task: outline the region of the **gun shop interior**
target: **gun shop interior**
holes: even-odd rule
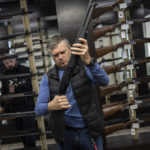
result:
[[[50,52],[49,47],[51,38],[56,35],[60,35],[68,40],[71,46],[75,43],[77,37],[82,37],[88,41],[88,49],[91,60],[89,66],[85,63],[81,63],[83,57],[81,55],[80,64],[75,64],[75,69],[71,73],[72,77],[68,77],[69,83],[69,87],[81,84],[74,83],[75,77],[79,77],[79,71],[77,66],[85,70],[83,74],[87,74],[87,69],[94,74],[90,82],[92,82],[98,75],[93,73],[95,71],[91,66],[96,64],[98,68],[102,68],[103,72],[106,72],[109,78],[109,84],[105,86],[97,86],[97,92],[99,99],[99,105],[101,106],[104,116],[104,132],[102,133],[103,145],[103,150],[129,150],[133,149],[138,150],[149,150],[150,144],[149,140],[150,138],[150,83],[150,0],[0,0],[0,150],[57,150],[57,142],[54,138],[52,130],[52,124],[51,115],[57,116],[55,111],[47,110],[47,115],[38,116],[36,112],[35,107],[41,108],[41,115],[44,107],[48,105],[53,100],[51,95],[56,95],[56,93],[51,94],[47,99],[47,105],[43,106],[37,103],[37,99],[40,99],[39,92],[43,90],[39,83],[44,84],[43,78],[46,76],[47,82],[47,87],[53,87],[57,85],[50,86],[53,82],[59,86],[59,79],[56,80],[57,77],[51,76],[53,72],[51,71],[55,65],[64,65],[66,57],[65,53],[66,49],[59,53],[55,53],[59,47],[55,46]],[[93,8],[90,18],[85,17],[86,11],[90,3]],[[84,19],[89,21],[88,28],[84,29]],[[86,48],[85,42],[80,42],[81,48]],[[78,99],[76,102],[77,107],[84,108],[80,106]],[[71,113],[75,113],[70,107],[69,109]],[[79,114],[85,119],[84,113]],[[63,69],[65,70],[68,66],[69,62]],[[65,111],[65,115],[69,114],[69,111]],[[74,91],[78,90],[74,88],[70,88]],[[50,93],[55,91],[46,88],[50,90]],[[84,35],[80,34],[84,31]],[[45,90],[45,98],[47,94]],[[69,150],[64,148],[63,150]]]

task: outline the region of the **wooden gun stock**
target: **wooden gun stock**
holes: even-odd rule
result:
[[[94,9],[93,18],[94,19],[98,17],[107,11],[111,10],[119,4],[122,3],[124,3],[124,0],[118,0],[114,3],[109,5],[98,7]]]
[[[125,21],[122,21],[122,22],[114,24],[114,25],[109,26],[100,28],[101,29],[95,29],[93,33],[94,37],[95,40],[100,37],[104,35],[108,32],[112,32],[113,31],[118,27],[120,27],[123,23],[124,25]]]
[[[116,65],[104,67],[103,68],[107,74],[114,73],[112,72],[120,71],[122,67],[123,67],[132,63],[129,59],[128,61],[122,62]]]
[[[119,112],[120,111],[124,111],[125,108],[130,105],[134,103],[133,102],[123,101],[122,103],[114,105],[108,106],[109,107],[105,106],[105,108],[103,105],[104,118],[107,118]]]
[[[112,46],[110,46],[99,48],[96,49],[97,58],[102,57],[100,56],[104,56],[104,55],[117,50],[119,48],[123,46],[124,46],[124,45],[129,43],[129,41],[124,41],[120,43]]]
[[[108,126],[105,127],[105,135],[108,135],[113,133],[119,130],[127,128],[127,127],[133,123],[137,123],[139,121],[135,120],[131,120],[131,121],[126,122],[128,123],[120,123]]]
[[[121,90],[121,89],[129,84],[129,82],[123,82],[119,84],[115,84],[104,87],[100,88],[101,94],[103,96],[109,95],[110,94],[114,92],[115,91]]]

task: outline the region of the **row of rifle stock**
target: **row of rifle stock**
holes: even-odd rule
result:
[[[119,7],[119,4],[126,2],[123,0],[117,0],[113,3],[101,6],[97,6],[94,11],[93,15],[93,19],[95,19],[106,12],[112,10],[117,6]],[[135,3],[138,4],[138,1],[134,0],[131,0],[131,2],[128,2],[133,4]],[[129,5],[127,7],[130,5],[126,4]]]
[[[101,94],[102,96],[106,96],[116,91],[120,91],[123,87],[130,85],[128,84],[133,84],[146,83],[150,82],[150,76],[146,76],[148,77],[133,78],[132,80],[128,81],[124,81],[118,84],[109,85],[104,87],[102,87],[100,88]]]
[[[121,70],[123,66],[124,67],[128,65],[132,65],[131,64],[135,66],[136,67],[141,64],[147,63],[150,62],[150,57],[143,57],[145,58],[140,58],[131,60],[127,60],[118,64],[110,66],[107,66],[103,67],[103,68],[107,74],[109,74],[117,72]]]
[[[138,107],[142,106],[141,104],[149,103],[150,101],[150,96],[146,98],[136,99],[136,101],[132,101],[124,100],[120,102],[116,102],[104,105],[103,106],[104,117],[105,119],[112,116],[113,115],[121,111],[123,111],[127,108],[129,108],[129,106],[136,104],[138,105]]]
[[[141,104],[148,103],[150,102],[150,97],[148,97],[146,98],[137,99],[136,101],[132,101],[124,100],[120,102],[116,102],[105,105],[102,106],[104,114],[104,119],[108,119],[112,116],[119,112],[129,108],[131,105],[135,105],[136,103],[140,108]],[[138,19],[122,21],[112,25],[99,28],[97,28],[97,26],[102,23],[96,21],[95,27],[93,33],[95,42],[98,38],[99,38],[103,36],[107,33],[115,31],[116,28],[122,28],[122,25],[126,24],[128,25],[144,23],[150,21],[150,18],[144,18],[142,19]],[[134,39],[131,41],[127,40],[116,44],[117,45],[108,46],[104,47],[96,48],[96,55],[97,59],[110,53],[118,50],[118,48],[122,48],[129,44],[133,45],[134,44],[142,44],[150,42],[150,38],[143,38],[141,39]],[[142,77],[144,78],[139,78],[133,79],[130,81],[126,81],[122,82],[119,84],[110,85],[105,87],[101,87],[100,90],[101,96],[105,96],[109,95],[114,92],[120,90],[124,87],[130,85],[128,84],[133,84],[146,83],[150,81],[150,77]],[[103,67],[103,68],[106,72],[108,74],[114,73],[122,70],[122,68],[127,66],[128,65],[133,65],[136,67],[137,65],[145,63],[150,62],[150,58],[148,57],[146,58],[142,58],[130,60],[125,60],[125,61],[115,65]],[[106,136],[115,132],[119,130],[127,128],[134,123],[149,122],[150,122],[150,118],[143,118],[140,120],[130,120],[126,122],[115,123],[115,124],[105,126],[105,134]],[[93,19],[95,19],[104,13],[108,11],[113,9],[121,3],[124,3],[124,0],[119,0],[114,3],[106,6],[105,6],[98,7],[95,9]]]
[[[96,40],[101,37],[105,35],[106,33],[114,31],[117,27],[120,27],[124,24],[132,25],[133,24],[138,24],[148,22],[150,21],[150,18],[145,18],[141,19],[137,19],[122,21],[120,22],[109,26],[105,26],[100,28],[95,28],[93,32],[94,38]]]
[[[134,120],[130,120],[126,122],[117,123],[112,125],[105,126],[105,134],[106,136],[111,134],[119,130],[125,129],[132,125],[134,123],[138,123],[139,125],[139,126],[143,123],[150,123],[150,118],[148,117],[143,117],[140,119]]]
[[[122,47],[126,45],[127,44],[135,45],[136,44],[142,44],[150,42],[150,38],[142,38],[144,39],[140,39],[128,40],[121,42],[115,45],[109,46],[98,48],[96,48],[97,59],[98,58],[99,58],[111,52],[117,51],[117,49]]]

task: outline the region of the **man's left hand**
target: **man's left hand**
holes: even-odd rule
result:
[[[79,55],[83,61],[84,61],[86,65],[90,64],[91,60],[91,57],[88,50],[88,45],[87,40],[83,38],[79,38],[79,39],[82,43],[83,44],[77,43],[73,44],[73,47],[71,47],[71,53],[74,55]]]

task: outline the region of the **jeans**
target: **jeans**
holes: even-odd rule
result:
[[[66,130],[65,133],[65,141],[63,147],[62,146],[58,144],[58,150],[95,150],[94,145],[88,133],[88,130],[86,129],[82,129],[78,131]],[[103,150],[103,141],[101,136],[99,136],[96,141],[97,150]]]

